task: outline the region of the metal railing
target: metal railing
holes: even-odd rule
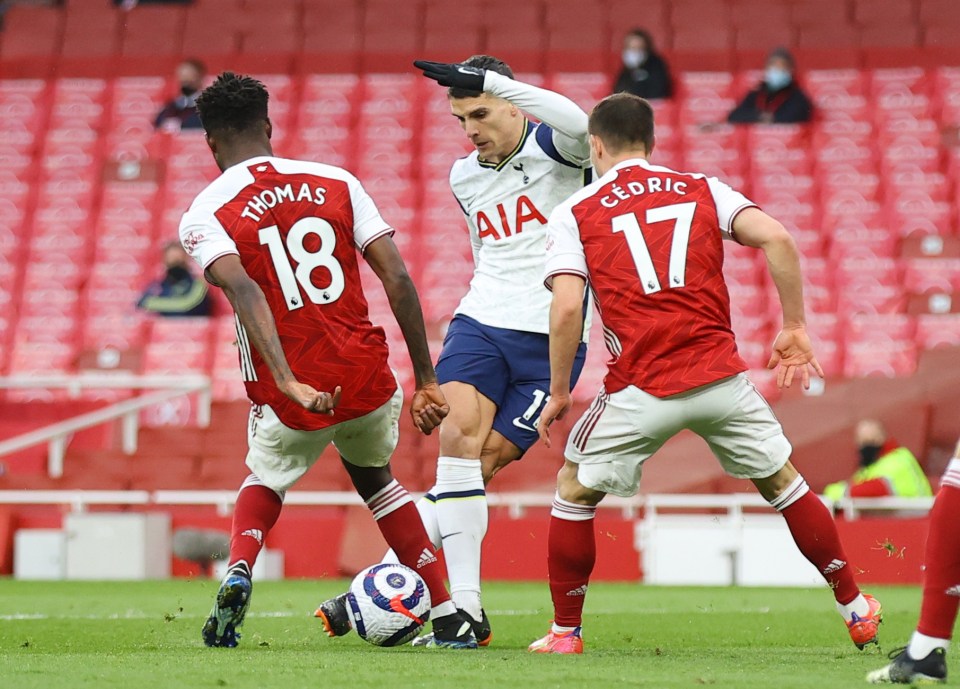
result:
[[[199,375],[168,376],[153,375],[87,373],[76,375],[24,376],[0,378],[0,389],[66,389],[72,397],[77,397],[83,389],[160,389],[137,397],[119,402],[0,441],[0,457],[44,443],[48,444],[47,461],[48,475],[55,478],[62,476],[66,449],[71,436],[78,431],[97,426],[117,419],[121,419],[121,449],[127,455],[135,453],[138,446],[139,414],[142,409],[188,394],[199,393],[197,420],[200,427],[208,427],[210,420],[211,392],[209,377]]]

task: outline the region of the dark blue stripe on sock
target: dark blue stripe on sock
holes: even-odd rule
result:
[[[473,490],[441,493],[436,496],[436,501],[447,499],[453,499],[473,497],[481,496],[485,496],[485,490],[481,489],[477,489]]]

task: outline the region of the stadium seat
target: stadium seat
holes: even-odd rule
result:
[[[136,74],[152,75],[170,73],[180,58],[187,11],[181,6],[149,5],[137,7],[124,13],[121,24],[120,58],[117,62],[116,73],[127,75]]]
[[[202,4],[187,7],[182,44],[182,52],[184,56],[199,59],[205,62],[208,69],[212,71],[218,71],[229,66],[240,50],[239,34],[243,20],[243,14],[236,8],[227,9],[213,5]]]
[[[409,72],[412,60],[416,59],[423,45],[423,2],[415,2],[396,3],[389,0],[371,0],[364,5],[361,34],[363,43],[360,58],[361,70],[368,73],[383,72]]]
[[[48,7],[33,7],[17,4],[8,8],[4,15],[2,37],[0,37],[0,59],[5,77],[42,77],[48,75],[60,51],[65,13],[60,8]]]
[[[845,376],[850,377],[884,376],[888,377],[903,376],[909,375],[915,371],[917,363],[917,347],[912,341],[880,342],[849,343],[845,349],[844,372]]]
[[[916,344],[924,349],[932,349],[943,346],[952,347],[960,345],[960,312],[942,315],[923,314],[917,317]]]
[[[471,36],[474,30],[480,29],[484,23],[483,6],[476,4],[454,5],[448,2],[440,0],[427,2],[424,11],[424,23],[427,41],[440,41],[439,33],[454,37]],[[462,39],[460,44],[449,44],[454,54],[449,54],[444,58],[447,62],[453,59],[463,59],[460,55],[464,50],[469,50],[472,43]],[[457,31],[450,31],[453,26],[457,27]]]
[[[311,0],[305,4],[303,12],[303,43],[302,54],[295,60],[294,69],[297,73],[308,75],[316,73],[354,73],[359,67],[359,57],[362,46],[361,13],[361,3],[344,3],[333,0],[319,3]]]
[[[72,3],[67,6],[61,49],[61,57],[59,65],[59,74],[63,76],[98,76],[111,71],[116,65],[115,57],[119,54],[121,17],[120,11],[105,4]]]

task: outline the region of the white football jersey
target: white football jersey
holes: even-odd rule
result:
[[[588,161],[569,162],[556,148],[553,131],[548,125],[529,123],[514,153],[498,164],[481,162],[476,151],[454,163],[450,175],[450,186],[465,215],[473,247],[475,270],[468,291],[454,313],[468,316],[485,325],[528,332],[548,334],[551,294],[542,284],[546,255],[547,221],[554,208],[589,181],[590,170]],[[588,339],[589,319],[584,327],[584,342]]]

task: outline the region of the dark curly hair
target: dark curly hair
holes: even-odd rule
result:
[[[219,75],[212,85],[204,90],[197,99],[196,104],[203,127],[207,133],[241,133],[252,129],[258,124],[268,120],[268,93],[264,85],[258,80],[227,71]]]
[[[497,58],[487,55],[474,55],[460,63],[462,65],[492,71],[510,78],[514,78],[514,74],[511,68],[503,61]],[[448,98],[462,98],[479,97],[483,93],[480,91],[475,91],[454,87],[450,87],[447,92]]]

